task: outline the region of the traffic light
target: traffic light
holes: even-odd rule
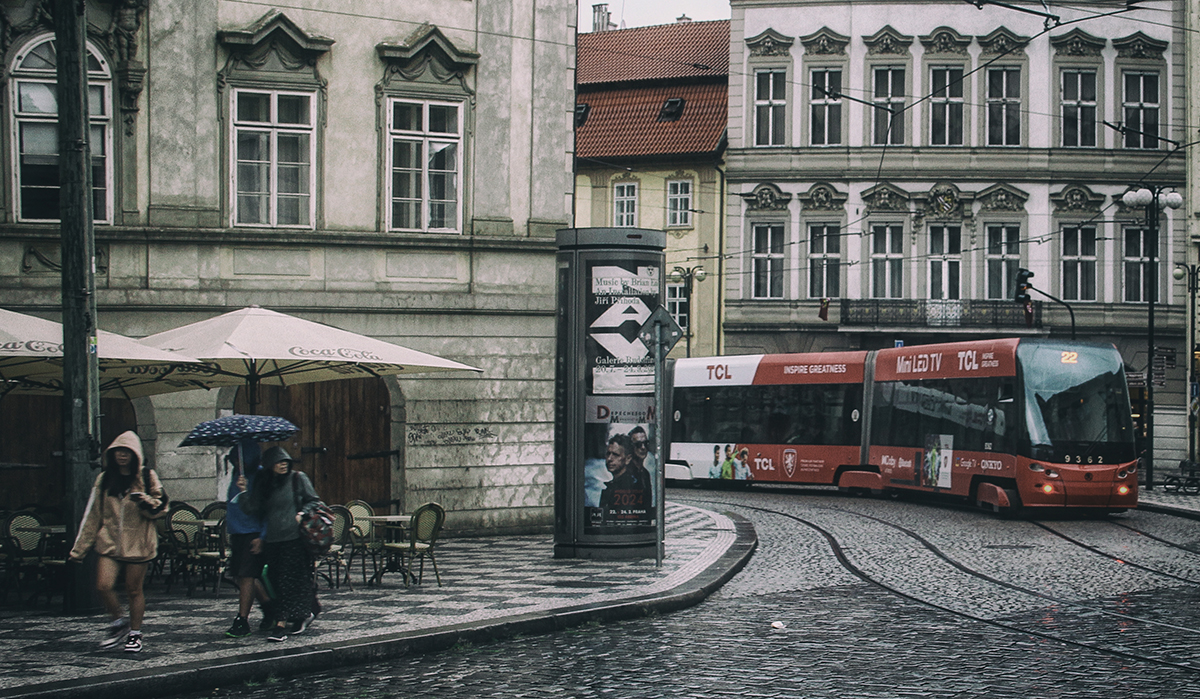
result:
[[[1016,277],[1014,299],[1017,303],[1028,304],[1031,300],[1029,290],[1032,286],[1029,281],[1035,274],[1029,270],[1024,268],[1019,268]]]

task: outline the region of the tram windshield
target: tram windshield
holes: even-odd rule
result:
[[[1017,356],[1023,373],[1028,455],[1033,458],[1063,463],[1099,464],[1132,461],[1135,457],[1134,431],[1121,357],[1115,348],[1061,343],[1023,343],[1018,346]]]

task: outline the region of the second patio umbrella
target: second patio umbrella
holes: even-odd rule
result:
[[[458,362],[264,308],[250,307],[142,338],[142,343],[154,348],[179,352],[200,358],[215,373],[201,381],[208,386],[246,384],[251,408],[256,405],[258,385],[285,386],[302,383],[360,377],[454,370],[483,371]]]

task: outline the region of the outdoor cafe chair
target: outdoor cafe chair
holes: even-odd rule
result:
[[[199,553],[203,544],[203,529],[199,512],[193,506],[182,504],[171,510],[169,516],[169,527],[172,570],[166,581],[166,589],[168,593],[176,578],[182,575],[187,586],[189,596],[194,592],[194,584],[191,578],[199,562]]]
[[[211,580],[213,592],[217,591],[226,565],[230,548],[225,520],[222,516],[215,531],[206,532],[202,537],[202,546],[198,546],[195,563],[195,567],[199,577],[201,586],[207,589],[206,581]]]
[[[347,577],[355,558],[359,558],[363,576],[364,586],[369,582],[366,568],[367,558],[371,558],[372,568],[372,577],[376,575],[382,550],[382,541],[377,538],[375,528],[372,522],[364,518],[374,516],[374,509],[370,504],[362,500],[355,500],[347,503],[346,507],[351,515],[351,524],[350,535],[351,551],[347,566]]]
[[[214,501],[205,506],[200,513],[200,519],[209,520],[219,520],[225,517],[227,506],[227,502],[223,501]]]
[[[12,559],[7,562],[11,583],[15,584],[19,599],[22,595],[23,589],[31,586],[32,595],[28,601],[33,602],[42,594],[46,594],[48,602],[50,597],[63,583],[65,572],[65,551],[55,550],[48,546],[50,536],[44,531],[37,531],[46,524],[42,517],[32,510],[20,510],[10,514],[4,525],[4,535],[8,544],[6,548]]]
[[[351,552],[350,538],[353,527],[353,516],[347,507],[340,505],[330,505],[330,510],[334,513],[333,532],[333,542],[328,552],[313,563],[319,575],[326,579],[331,588],[339,588],[343,580],[353,590],[350,580],[349,556]],[[319,571],[323,565],[325,572]]]
[[[408,529],[406,541],[385,543],[384,547],[389,557],[399,557],[399,570],[405,571],[405,585],[409,584],[410,579],[418,583],[422,582],[424,558],[428,557],[432,563],[438,585],[442,586],[434,552],[436,543],[445,519],[445,510],[440,504],[431,502],[422,505],[412,514]],[[420,560],[418,571],[413,573],[414,565]]]

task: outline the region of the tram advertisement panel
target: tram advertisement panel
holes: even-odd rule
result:
[[[623,260],[611,257],[587,264],[587,289],[584,306],[587,334],[585,345],[586,383],[584,441],[584,523],[586,535],[630,533],[656,530],[657,465],[654,461],[655,422],[654,403],[654,364],[652,351],[638,337],[639,328],[660,304],[660,268],[643,257],[633,256]]]
[[[855,446],[752,444],[732,442],[700,442],[678,443],[672,442],[672,460],[688,462],[693,478],[700,479],[821,484],[832,483],[838,464],[853,463],[858,457],[859,448]]]

